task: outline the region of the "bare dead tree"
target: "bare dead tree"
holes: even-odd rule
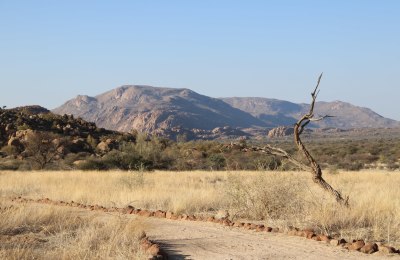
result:
[[[311,155],[303,143],[300,137],[304,130],[307,125],[311,122],[319,121],[332,116],[328,115],[323,116],[315,118],[314,113],[315,102],[319,92],[319,87],[320,81],[322,77],[322,72],[318,79],[317,84],[313,92],[311,93],[312,99],[309,112],[301,117],[294,126],[294,140],[296,145],[298,149],[305,157],[310,165],[308,165],[298,160],[282,149],[268,145],[261,147],[254,146],[248,147],[243,147],[241,151],[256,151],[266,153],[266,154],[278,156],[286,159],[295,165],[299,168],[303,170],[311,172],[313,175],[313,181],[317,184],[323,189],[333,196],[340,205],[348,206],[348,197],[344,198],[341,193],[336,190],[328,183],[323,179],[321,167]]]
[[[328,183],[323,179],[322,175],[322,171],[320,166],[307,150],[300,137],[304,129],[310,122],[314,121],[319,121],[332,116],[326,115],[315,118],[314,113],[315,102],[319,92],[319,87],[320,81],[322,77],[322,72],[318,79],[317,84],[314,90],[311,94],[312,99],[309,112],[301,117],[296,123],[294,127],[294,140],[296,144],[298,149],[305,157],[309,163],[313,177],[313,181],[317,184],[323,189],[330,193],[336,200],[339,203],[348,206],[348,196],[345,200],[340,193],[336,190]]]

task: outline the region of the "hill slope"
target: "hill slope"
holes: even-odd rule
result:
[[[370,127],[374,128],[385,127],[400,127],[400,122],[391,119],[385,118],[370,109],[362,107],[355,106],[349,103],[338,101],[332,102],[316,102],[315,109],[314,108],[315,115],[330,115],[335,116],[332,118],[328,118],[313,125],[316,126],[326,128],[330,127],[346,129],[353,128],[365,128]],[[309,108],[309,104],[297,104],[286,101],[273,99],[254,97],[233,97],[231,98],[220,98],[225,102],[236,108],[240,109],[251,114],[268,124],[289,125],[293,125],[302,114],[308,112]]]
[[[78,96],[52,111],[59,114],[71,114],[82,117],[86,120],[94,122],[99,126],[109,129],[121,131],[129,131],[132,129],[136,129],[140,131],[151,132],[161,131],[177,127],[187,129],[198,129],[209,130],[223,126],[240,127],[269,126],[266,123],[241,110],[234,108],[221,100],[201,95],[188,89],[161,88],[146,86],[129,85],[117,88],[94,97],[82,96]]]

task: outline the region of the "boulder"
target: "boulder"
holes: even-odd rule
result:
[[[282,126],[271,129],[268,133],[268,137],[271,138],[282,137],[286,136],[291,135],[294,133],[294,128]]]

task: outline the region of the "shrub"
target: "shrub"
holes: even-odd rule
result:
[[[239,217],[247,217],[253,219],[284,219],[291,220],[294,218],[301,218],[300,213],[304,204],[303,197],[304,189],[299,181],[288,174],[282,175],[276,172],[270,172],[266,173],[260,173],[254,178],[244,179],[234,174],[230,174],[225,187],[225,191],[231,204],[231,208],[235,210],[235,215]]]
[[[223,154],[213,154],[208,157],[208,161],[209,167],[213,170],[219,170],[224,168],[226,164],[226,160]]]

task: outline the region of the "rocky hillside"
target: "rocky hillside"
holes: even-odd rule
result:
[[[117,147],[119,140],[130,141],[134,141],[136,137],[130,134],[107,130],[103,128],[98,128],[95,123],[85,121],[81,118],[76,118],[72,115],[57,115],[42,107],[38,106],[27,106],[10,109],[0,109],[0,158],[6,154],[11,155],[22,155],[26,154],[27,145],[33,137],[44,138],[45,135],[48,140],[40,145],[46,146],[51,143],[58,148],[57,154],[61,157],[71,152],[75,153],[79,152],[98,153],[109,150],[113,147]]]
[[[221,100],[201,95],[188,89],[161,88],[146,86],[123,86],[99,95],[95,97],[83,96],[78,96],[52,111],[59,114],[72,114],[83,118],[88,121],[95,122],[98,126],[110,129],[127,132],[133,129],[144,132],[153,132],[162,134],[168,132],[172,129],[181,129],[197,131],[211,131],[216,128],[227,126],[234,128],[261,127],[271,126],[261,120],[254,117],[248,113],[233,107]]]
[[[400,127],[400,122],[391,119],[385,118],[371,110],[367,108],[355,106],[349,103],[338,101],[332,102],[316,102],[315,109],[315,115],[332,115],[332,118],[328,118],[313,125],[314,127],[325,128],[339,128],[343,129],[358,128],[370,128],[393,127]],[[298,118],[309,110],[309,104],[298,104],[280,100],[255,97],[244,98],[236,97],[231,98],[220,99],[234,107],[249,113],[268,124],[283,125],[289,126],[296,122]]]
[[[94,97],[80,95],[52,111],[57,114],[70,114],[95,123],[100,127],[124,132],[128,132],[134,129],[140,132],[154,133],[174,139],[179,135],[184,135],[189,139],[239,138],[260,133],[264,137],[269,129],[280,126],[292,126],[302,114],[306,113],[309,108],[309,104],[298,104],[280,100],[264,98],[225,98],[217,99],[201,95],[188,89],[161,88],[148,86],[129,85],[117,88]],[[340,101],[333,102],[316,102],[315,115],[330,115],[335,116],[309,126],[317,128],[339,128],[343,129],[364,128],[400,127],[400,122],[382,117],[368,108],[359,107]]]

